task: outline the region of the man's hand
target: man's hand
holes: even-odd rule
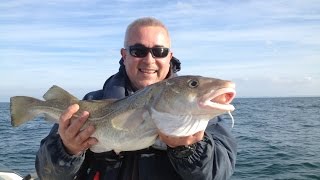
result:
[[[200,131],[192,135],[188,136],[180,137],[168,136],[164,134],[159,131],[158,133],[159,135],[160,140],[167,144],[169,146],[173,148],[179,146],[190,145],[202,140],[204,135],[204,131]]]
[[[58,131],[62,140],[63,143],[66,149],[69,154],[75,155],[79,154],[98,142],[96,138],[90,137],[94,132],[95,130],[94,126],[91,125],[82,130],[81,129],[84,124],[88,118],[90,114],[86,111],[85,111],[79,116],[75,115],[75,113],[79,110],[79,106],[78,104],[74,104],[74,105],[69,106],[60,117],[59,122],[59,127]]]

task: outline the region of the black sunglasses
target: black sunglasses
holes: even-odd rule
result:
[[[148,56],[146,55],[150,52],[154,58],[163,58],[167,56],[169,52],[169,48],[161,47],[157,47],[149,48],[144,46],[140,46],[134,45],[133,46],[129,46],[129,53],[134,57],[142,58]]]

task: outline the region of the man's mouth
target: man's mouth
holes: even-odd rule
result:
[[[157,71],[159,70],[149,69],[143,69],[139,68],[139,71],[146,74],[151,74],[159,72]]]

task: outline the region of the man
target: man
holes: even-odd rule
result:
[[[87,149],[97,143],[97,139],[90,137],[96,128],[90,126],[83,130],[79,130],[90,115],[86,111],[79,117],[73,116],[79,109],[79,105],[71,105],[60,117],[59,124],[54,125],[50,133],[42,142],[36,158],[36,167],[38,175],[41,179],[106,179],[110,180],[147,179],[228,179],[234,171],[236,155],[236,144],[230,133],[223,128],[218,121],[214,121],[207,128],[205,132],[202,131],[186,137],[171,137],[159,132],[159,137],[161,141],[146,149],[117,154],[113,151],[101,153],[94,153]],[[158,20],[153,18],[140,18],[129,25],[126,31],[124,45],[121,50],[120,71],[109,78],[105,83],[102,90],[91,92],[84,97],[85,100],[97,99],[120,98],[131,95],[137,90],[170,77],[176,76],[176,72],[180,70],[180,62],[175,58],[170,50],[171,45],[170,38],[167,28]]]

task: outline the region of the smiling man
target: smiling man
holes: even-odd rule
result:
[[[170,61],[172,57],[172,53],[169,48],[171,47],[169,35],[167,29],[161,24],[155,22],[154,25],[135,24],[131,24],[128,28],[126,33],[124,45],[125,48],[121,49],[121,54],[124,61],[125,68],[128,76],[134,88],[139,89],[151,84],[158,82],[166,78],[168,74],[170,66]]]
[[[73,115],[79,110],[79,105],[71,105],[60,117],[59,124],[55,124],[50,133],[42,142],[36,158],[36,167],[38,175],[41,179],[93,179],[124,180],[131,179],[135,180],[160,179],[174,180],[181,179],[202,179],[228,179],[234,171],[236,155],[236,144],[234,139],[231,135],[221,124],[219,120],[213,120],[205,131],[200,131],[188,136],[178,137],[168,136],[159,131],[160,141],[146,149],[136,151],[116,153],[112,151],[100,153],[94,153],[87,149],[97,143],[97,139],[91,137],[95,130],[95,126],[89,126],[85,129],[81,129],[89,116],[89,112],[85,112],[79,117]],[[176,72],[180,70],[180,62],[175,58],[170,50],[171,42],[167,28],[157,19],[147,17],[135,20],[128,26],[125,37],[124,46],[121,50],[120,71],[107,79],[101,90],[88,93],[84,98],[85,100],[118,99],[126,97],[147,86],[171,77],[177,76]]]

